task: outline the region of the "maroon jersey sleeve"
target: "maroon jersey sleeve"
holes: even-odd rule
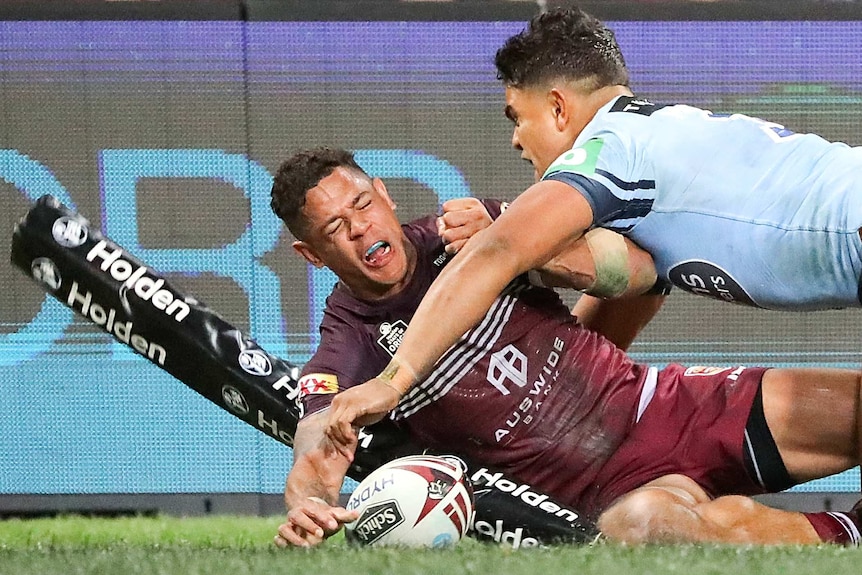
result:
[[[362,376],[356,373],[356,368],[360,363],[362,352],[358,344],[349,345],[352,328],[347,324],[325,326],[326,321],[321,328],[322,335],[320,345],[316,352],[303,368],[299,383],[299,395],[302,417],[321,411],[329,406],[334,395],[339,391],[356,385],[363,380],[356,381]]]

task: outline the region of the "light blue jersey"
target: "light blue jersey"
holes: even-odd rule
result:
[[[581,192],[592,206],[595,224],[627,235],[653,255],[659,275],[688,291],[720,299],[771,309],[808,310],[860,306],[859,285],[862,272],[862,149],[829,142],[813,134],[795,134],[778,125],[742,115],[714,115],[707,111],[684,105],[660,106],[630,97],[621,97],[602,108],[577,139],[573,147],[553,163],[542,178],[566,182]]]

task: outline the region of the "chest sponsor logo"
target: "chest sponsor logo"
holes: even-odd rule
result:
[[[52,227],[52,235],[55,241],[63,247],[72,248],[80,246],[87,240],[88,234],[88,230],[87,226],[70,217],[61,217],[55,221]]]
[[[387,322],[381,323],[378,328],[380,335],[376,342],[391,356],[394,356],[402,341],[408,325],[401,319],[391,323]]]
[[[669,280],[676,286],[691,293],[704,296],[723,301],[759,307],[736,280],[725,270],[712,263],[698,260],[690,260],[672,267],[669,272]]]
[[[317,394],[333,394],[338,392],[338,378],[333,374],[313,373],[303,376],[299,381],[299,391],[300,397]]]
[[[508,439],[511,432],[519,425],[529,425],[539,413],[545,397],[549,394],[555,381],[559,376],[559,372],[556,368],[566,343],[559,338],[555,338],[553,346],[536,378],[532,380],[532,385],[527,385],[527,358],[520,350],[510,345],[492,355],[489,364],[487,380],[504,395],[510,395],[510,390],[502,384],[507,380],[512,381],[520,388],[527,387],[526,394],[505,421],[505,425],[499,425],[494,434],[496,443],[500,443]]]
[[[503,349],[491,355],[487,372],[487,380],[504,395],[509,395],[510,392],[504,383],[509,380],[519,387],[523,387],[527,385],[527,359],[525,355],[514,346],[510,344]]]

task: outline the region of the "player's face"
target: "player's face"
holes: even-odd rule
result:
[[[368,300],[380,299],[398,292],[410,278],[415,261],[415,250],[405,238],[394,210],[395,206],[381,180],[368,178],[362,174],[345,168],[337,168],[307,193],[303,213],[309,223],[306,239],[294,243],[294,248],[310,262],[319,267],[324,265],[330,268],[357,297]]]
[[[512,137],[512,144],[514,148],[521,151],[521,157],[532,163],[537,181],[541,177],[554,160],[570,148],[574,140],[566,125],[561,124],[558,102],[553,94],[542,88],[518,88],[506,86],[506,104],[505,113],[514,125]]]

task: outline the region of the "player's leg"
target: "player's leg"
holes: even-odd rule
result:
[[[771,508],[761,504],[748,497],[738,496],[727,496],[711,499],[696,482],[682,475],[668,475],[652,481],[620,498],[600,516],[598,524],[602,534],[610,540],[632,544],[655,543],[708,542],[739,544],[815,544],[823,541],[805,514]]]
[[[797,482],[803,482],[841,472],[858,465],[861,460],[859,443],[862,402],[862,374],[854,370],[820,369],[772,369],[764,374],[762,382],[763,411],[769,430],[788,473]]]
[[[862,463],[860,439],[862,435],[862,373],[852,370],[798,369],[776,369],[765,372],[763,379],[763,412],[771,435],[789,476],[798,483],[840,472]],[[804,514],[824,541],[860,544],[862,528],[860,521],[861,500],[850,512]]]
[[[858,463],[861,374],[847,370],[767,370],[762,377],[762,390],[754,400],[745,430],[744,456],[749,473],[768,491],[777,491],[797,483],[845,471]],[[823,542],[858,543],[860,538],[859,506],[846,513],[797,513],[770,508],[745,497],[728,496],[710,500],[706,492],[692,479],[679,475],[669,475],[653,481],[617,500],[600,518],[599,527],[608,538],[629,542],[707,541],[733,543],[816,543]]]

